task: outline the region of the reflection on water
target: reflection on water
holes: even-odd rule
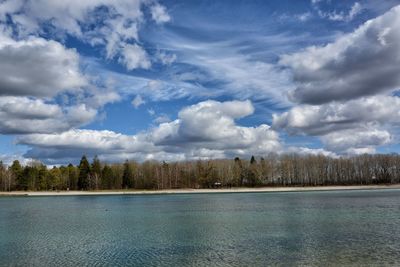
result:
[[[39,197],[0,197],[0,266],[83,266],[87,265],[112,266],[264,266],[268,265],[291,266],[366,266],[400,266],[400,190],[378,190],[374,191],[345,191],[323,192],[209,194],[126,196]]]

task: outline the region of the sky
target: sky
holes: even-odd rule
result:
[[[120,0],[57,1],[47,0],[0,0],[0,160],[7,164],[16,159],[26,163],[34,159],[49,165],[77,163],[83,154],[92,157],[96,155],[105,162],[121,162],[127,159],[141,162],[148,160],[172,161],[260,156],[277,153],[321,154],[334,157],[373,153],[400,153],[400,0],[375,1],[371,0],[347,1],[317,0],[273,0],[269,1],[247,0],[192,1]]]

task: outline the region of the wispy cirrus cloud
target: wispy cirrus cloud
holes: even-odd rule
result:
[[[320,3],[324,1],[321,0],[312,0],[311,2],[312,6],[320,18],[329,19],[327,20],[336,21],[348,22],[354,19],[357,15],[361,13],[363,9],[362,5],[358,2],[353,3],[353,4],[348,11],[336,11],[338,10],[330,11],[323,11],[320,7]]]

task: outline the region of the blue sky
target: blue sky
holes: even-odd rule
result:
[[[16,158],[26,163],[33,159],[49,164],[76,163],[83,153],[89,156],[98,155],[104,161],[121,161],[127,159],[142,161],[152,159],[167,161],[259,156],[276,153],[322,154],[332,156],[399,152],[398,133],[400,102],[397,91],[400,87],[400,32],[400,1],[340,1],[318,0],[290,1],[213,1],[97,0],[93,1],[3,0],[0,4],[0,132],[0,157],[5,163]]]

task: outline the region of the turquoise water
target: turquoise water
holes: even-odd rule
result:
[[[0,266],[400,266],[400,190],[376,190],[372,191],[350,191],[271,193],[202,194],[127,196],[31,197],[0,197]]]

